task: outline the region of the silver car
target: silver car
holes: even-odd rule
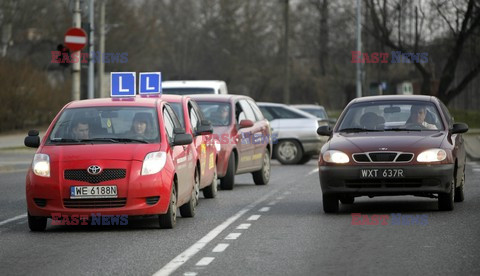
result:
[[[272,136],[276,137],[273,148],[273,157],[283,164],[303,164],[307,162],[320,151],[321,146],[325,143],[328,137],[317,136],[316,129],[325,123],[321,120],[310,114],[289,106],[283,104],[271,103],[266,103],[256,102],[266,119],[269,120],[272,130]]]

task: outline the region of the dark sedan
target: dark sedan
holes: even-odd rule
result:
[[[323,208],[326,213],[337,212],[339,208],[339,200],[343,204],[352,204],[357,196],[371,196],[411,195],[438,198],[439,210],[453,210],[455,202],[464,201],[464,192],[466,156],[462,134],[469,130],[465,123],[455,123],[446,106],[436,97],[415,95],[417,96],[378,96],[358,98],[351,101],[344,110],[333,130],[326,126],[319,127],[317,131],[319,135],[330,136],[328,142],[322,147],[319,159],[319,174],[323,197]]]

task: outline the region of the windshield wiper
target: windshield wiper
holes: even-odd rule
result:
[[[107,138],[109,139],[116,140],[114,141],[121,142],[134,142],[147,143],[148,145],[148,141],[147,141],[140,139],[124,138]]]
[[[83,141],[77,139],[63,138],[54,138],[50,140],[50,142],[55,143],[79,143]]]
[[[345,128],[338,131],[341,132],[378,132],[383,131],[383,129],[381,130],[370,129],[360,128]]]
[[[119,143],[124,142],[135,142],[144,143],[148,143],[147,141],[139,139],[123,138],[93,138],[91,139],[83,139],[79,141],[84,142],[98,142],[96,141],[105,142]]]
[[[385,131],[421,131],[421,129],[415,129],[399,128],[387,128],[389,129],[385,129]]]

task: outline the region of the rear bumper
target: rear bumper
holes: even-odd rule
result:
[[[419,195],[421,196],[448,192],[454,175],[454,164],[442,164],[440,165],[403,166],[375,166],[374,169],[403,169],[405,177],[399,178],[361,178],[361,169],[371,169],[374,167],[368,166],[319,166],[320,185],[324,194],[333,194],[357,196],[407,195]]]

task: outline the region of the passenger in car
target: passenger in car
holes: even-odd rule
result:
[[[426,114],[427,114],[427,110],[425,106],[421,105],[412,105],[410,112],[410,116],[408,120],[406,122],[406,127],[410,126],[414,126],[418,125],[423,127],[429,129],[435,130],[438,129],[436,125],[427,123],[425,120]]]

